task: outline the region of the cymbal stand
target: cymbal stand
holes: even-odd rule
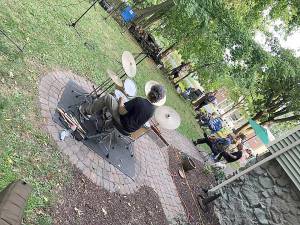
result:
[[[105,88],[107,89],[105,89],[99,94],[96,96],[100,96],[106,92],[110,89],[115,85],[113,82],[109,82],[105,85],[110,85]],[[125,75],[126,77],[126,73],[125,73],[119,78],[122,79]]]
[[[138,65],[148,57],[149,57],[148,53],[144,52],[141,52],[139,53],[134,57],[137,61],[136,65]],[[142,56],[142,58],[139,57]]]

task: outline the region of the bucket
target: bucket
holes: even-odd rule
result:
[[[181,158],[183,168],[185,172],[187,172],[191,170],[196,168],[195,164],[192,159],[188,156],[187,155],[183,155]]]

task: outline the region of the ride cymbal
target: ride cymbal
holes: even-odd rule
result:
[[[157,108],[154,114],[154,117],[158,123],[160,127],[165,128],[163,129],[173,130],[179,127],[181,122],[181,119],[178,113],[172,108],[168,106],[162,106]]]

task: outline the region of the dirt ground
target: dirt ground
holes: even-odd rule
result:
[[[97,186],[90,181],[75,168],[74,169],[73,180],[60,193],[61,197],[58,202],[57,205],[52,208],[50,213],[54,219],[53,224],[56,225],[133,225],[166,225],[168,224],[158,196],[151,187],[141,187],[138,192],[130,195],[121,195],[117,193],[111,193]]]
[[[196,168],[185,173],[186,179],[180,178],[178,171],[181,167],[181,161],[179,151],[171,147],[168,152],[169,154],[170,171],[173,176],[172,176],[183,205],[185,209],[189,224],[194,225],[219,225],[218,219],[216,218],[214,214],[212,205],[209,206],[207,211],[205,212],[201,210],[197,202],[197,196],[200,194],[204,194],[201,188],[208,188],[210,184],[214,184],[215,181],[212,175],[206,175],[203,169],[204,165],[200,162],[194,159],[193,160],[196,166]]]

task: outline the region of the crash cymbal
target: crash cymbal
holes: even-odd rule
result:
[[[123,86],[123,83],[121,79],[116,75],[116,73],[111,70],[107,69],[107,73],[109,77],[110,77],[114,84],[120,88],[124,87]]]
[[[129,77],[133,78],[136,74],[136,63],[134,58],[132,54],[128,51],[124,51],[122,55],[122,65],[125,72]]]
[[[152,80],[148,81],[145,85],[145,95],[148,96],[149,92],[150,92],[153,85],[161,84],[159,82]],[[161,106],[165,104],[166,100],[166,96],[165,94],[164,98],[155,103],[151,103],[156,106]]]
[[[181,119],[178,113],[172,108],[168,106],[161,106],[156,109],[154,116],[160,127],[165,128],[163,129],[173,130],[179,127],[180,123],[181,123]]]

